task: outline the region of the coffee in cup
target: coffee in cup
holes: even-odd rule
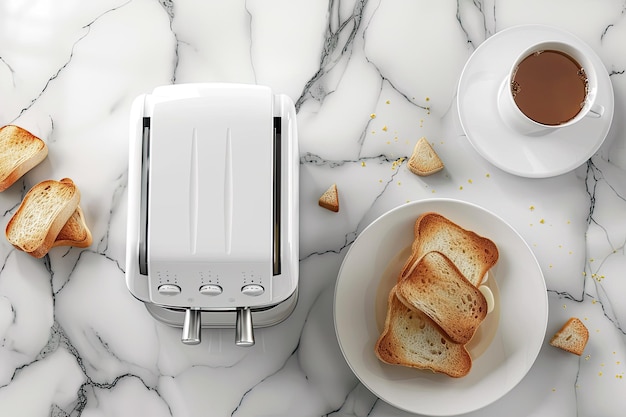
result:
[[[498,93],[498,110],[505,123],[520,133],[534,135],[542,135],[559,128],[573,125],[587,116],[600,117],[605,109],[594,104],[597,91],[597,82],[596,73],[590,60],[576,44],[557,41],[550,41],[535,44],[523,51],[512,64]]]
[[[523,58],[515,70],[511,79],[511,93],[518,108],[529,118],[539,123],[547,125],[560,125],[574,119],[584,106],[587,95],[588,81],[585,70],[579,62],[566,53],[559,50],[538,50]]]

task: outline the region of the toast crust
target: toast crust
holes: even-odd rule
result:
[[[443,216],[434,212],[427,212],[419,216],[414,225],[414,241],[412,245],[412,253],[402,269],[399,279],[403,279],[414,264],[425,254],[432,251],[439,251],[448,258],[475,287],[479,286],[488,270],[498,262],[499,254],[497,247],[493,241],[474,232],[465,229]]]
[[[13,125],[8,125],[0,128],[0,191],[6,190],[27,172],[33,168],[45,159],[48,153],[47,145],[40,139],[21,127]]]
[[[450,260],[439,252],[428,252],[411,267],[407,276],[396,285],[397,296],[403,304],[412,309],[421,311],[441,327],[452,341],[462,344],[468,343],[471,339],[487,314],[488,307],[486,299],[480,290],[465,278]]]
[[[15,213],[9,221],[5,231],[8,241],[15,247],[39,259],[47,254],[62,229],[77,208],[80,200],[80,192],[71,179],[65,178],[59,181],[45,180],[35,185],[27,193]]]
[[[428,369],[437,373],[442,373],[455,378],[463,377],[470,372],[472,365],[472,359],[464,345],[453,342],[430,318],[420,311],[413,310],[404,305],[396,295],[396,286],[389,293],[388,306],[384,329],[377,341],[375,347],[375,353],[379,360],[388,364],[405,366],[420,369]]]

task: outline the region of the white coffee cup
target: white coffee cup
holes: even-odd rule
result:
[[[574,125],[586,117],[601,118],[604,112],[604,107],[595,103],[598,89],[597,73],[592,61],[579,47],[572,43],[560,41],[547,41],[537,43],[526,49],[517,56],[501,85],[498,92],[497,107],[502,120],[512,129],[522,134],[536,136],[547,134],[557,129]],[[571,119],[560,124],[546,124],[538,122],[525,115],[515,102],[511,86],[517,70],[521,62],[531,54],[551,50],[559,51],[573,58],[583,68],[587,81],[587,91],[580,111]]]

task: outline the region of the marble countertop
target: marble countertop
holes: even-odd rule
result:
[[[527,376],[507,395],[471,416],[619,416],[626,407],[626,282],[626,134],[623,119],[626,101],[626,7],[622,1],[438,1],[432,0],[203,2],[155,0],[33,1],[4,1],[0,6],[0,125],[19,124],[44,140],[50,149],[48,158],[0,196],[5,226],[27,190],[41,180],[71,177],[81,190],[81,204],[95,241],[88,249],[56,248],[39,260],[15,249],[3,238],[0,248],[0,414],[20,416],[376,416],[409,415],[377,398],[352,373],[340,351],[333,325],[333,294],[338,271],[347,250],[365,227],[388,210],[408,202],[435,197],[453,198],[478,204],[508,221],[530,245],[544,273],[550,303],[546,340],[572,315],[581,318],[591,332],[589,342],[581,358],[545,344]],[[296,105],[300,146],[300,291],[296,310],[281,324],[256,331],[257,343],[251,348],[234,347],[232,329],[203,330],[203,343],[193,347],[180,343],[180,330],[156,322],[126,288],[124,276],[128,161],[128,122],[132,99],[160,85],[191,82],[229,82],[263,84],[292,98]],[[607,69],[615,96],[615,118],[605,142],[597,153],[571,173],[534,180],[511,175],[491,165],[472,148],[459,123],[456,98],[460,74],[471,53],[489,37],[508,27],[533,23],[556,26],[576,34],[598,54]],[[419,178],[407,170],[406,160],[419,137],[427,137],[447,166],[441,173]],[[316,204],[320,195],[335,182],[342,198],[339,214],[324,210]]]

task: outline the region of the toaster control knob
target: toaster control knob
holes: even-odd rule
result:
[[[207,285],[203,285],[199,288],[199,292],[203,295],[213,296],[220,295],[223,291],[222,287],[218,285],[214,284],[205,284]]]
[[[170,284],[163,284],[158,287],[158,291],[160,294],[165,295],[171,296],[180,294],[181,290],[181,289],[178,285]]]
[[[243,286],[241,289],[242,294],[250,296],[258,296],[264,293],[265,290],[263,286],[256,284],[250,284]]]

